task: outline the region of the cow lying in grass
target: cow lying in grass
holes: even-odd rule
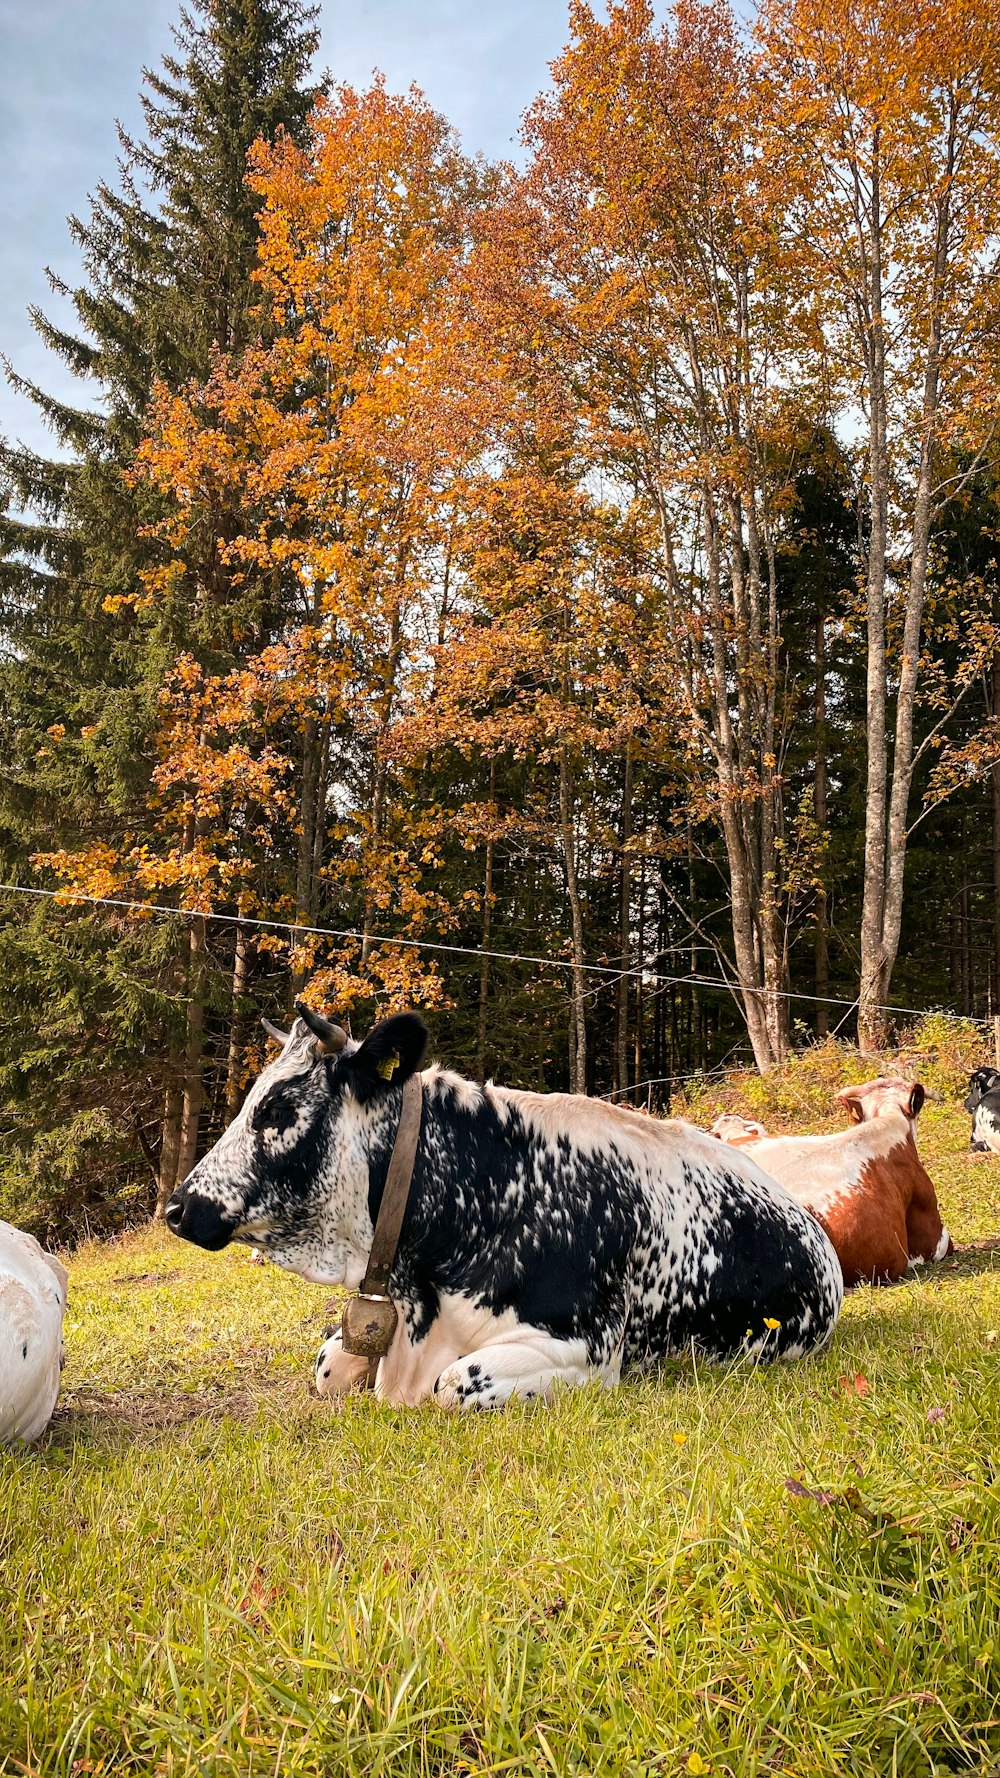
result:
[[[5,1222],[0,1222],[0,1444],[17,1439],[28,1442],[38,1438],[47,1426],[57,1399],[62,1361],[62,1328],[67,1296],[68,1275],[60,1262],[45,1252],[33,1237]]]
[[[820,1227],[744,1155],[727,1155],[703,1133],[580,1097],[482,1087],[433,1067],[422,1074],[422,1122],[406,1213],[390,1282],[400,1321],[375,1385],[383,1400],[411,1405],[432,1397],[443,1407],[498,1404],[512,1395],[548,1395],[557,1383],[617,1382],[623,1368],[640,1368],[694,1345],[709,1356],[800,1356],[830,1337],[843,1298],[840,1266]],[[165,1217],[172,1231],[213,1251],[235,1239],[258,1245],[276,1262],[312,1281],[355,1287],[363,1277],[401,1107],[401,1085],[421,1064],[427,1032],[416,1014],[386,1018],[360,1045],[304,1007],[278,1058],[263,1070],[238,1117],[169,1201]],[[366,1361],[346,1354],[334,1335],[320,1350],[316,1381],[321,1394],[339,1394],[365,1381]]]
[[[924,1101],[924,1087],[884,1077],[842,1090],[836,1096],[853,1118],[856,1127],[828,1135],[770,1137],[759,1123],[726,1115],[716,1120],[711,1133],[753,1159],[821,1222],[838,1253],[846,1283],[897,1281],[911,1265],[943,1258],[954,1246],[942,1222],[933,1185],[920,1160],[915,1143],[915,1120]]]
[[[979,1154],[989,1153],[1000,1154],[1000,1072],[992,1068],[984,1067],[972,1073],[964,1109],[972,1115],[970,1146],[973,1152]]]

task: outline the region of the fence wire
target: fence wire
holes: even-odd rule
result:
[[[294,921],[177,908],[166,905],[113,897],[92,896],[77,890],[55,890],[10,883],[0,885],[0,893],[45,899],[64,907],[83,905],[186,921],[194,919],[225,925],[285,933],[292,939],[314,936],[446,954],[480,960],[485,959],[601,976],[607,986],[625,980],[638,980],[644,983],[722,991],[737,999],[746,995],[764,996],[764,988],[743,989],[737,981],[697,975],[665,974],[648,961],[624,970],[613,965],[556,958],[393,935],[305,924]],[[989,1026],[990,1022],[936,1006],[916,1008],[891,1003],[874,1003],[874,1010],[915,1018],[933,1014],[958,1022]],[[771,997],[793,1002],[847,1009],[845,1019],[860,1003],[855,999],[786,990],[767,990]]]

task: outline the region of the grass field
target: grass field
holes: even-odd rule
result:
[[[73,1255],[63,1404],[42,1445],[0,1455],[0,1772],[40,1774],[625,1774],[786,1774],[789,1778],[1000,1770],[1000,1390],[1000,1253],[985,1245],[891,1290],[855,1292],[822,1359],[759,1372],[676,1363],[607,1395],[593,1388],[475,1418],[387,1410],[362,1397],[335,1411],[309,1394],[312,1353],[336,1309],[330,1293],[230,1252],[211,1257],[155,1231]],[[921,1144],[956,1239],[985,1244],[1000,1228],[1000,1162],[967,1159],[968,1121],[951,1104],[927,1107]]]

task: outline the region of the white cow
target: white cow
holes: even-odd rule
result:
[[[67,1298],[68,1274],[61,1263],[45,1251],[32,1236],[0,1220],[0,1444],[19,1439],[27,1443],[39,1437],[48,1424],[58,1396],[62,1358],[62,1327]]]

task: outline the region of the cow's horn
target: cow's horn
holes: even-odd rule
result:
[[[295,1009],[318,1041],[315,1047],[317,1054],[335,1054],[344,1048],[348,1040],[346,1031],[341,1027],[329,1021],[302,1002],[295,1002]]]
[[[288,1041],[289,1034],[282,1031],[268,1020],[266,1017],[262,1017],[260,1023],[271,1038],[283,1045]]]

